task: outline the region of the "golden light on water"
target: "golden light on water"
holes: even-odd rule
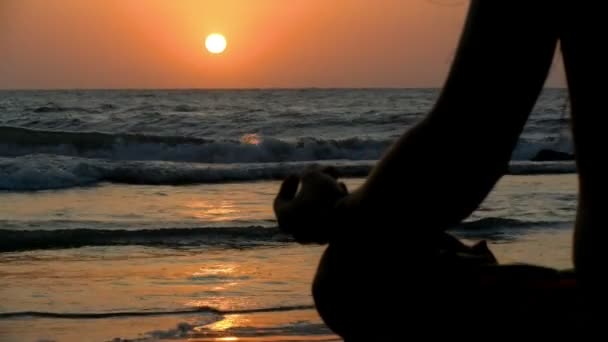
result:
[[[223,320],[213,323],[212,324],[207,326],[208,329],[216,331],[224,331],[236,326],[244,326],[243,323],[245,323],[243,320],[241,315],[228,315],[230,316],[226,316]]]
[[[232,220],[236,217],[238,217],[237,213],[239,212],[234,203],[230,201],[212,202],[210,201],[196,200],[187,204],[188,211],[187,213],[190,217],[212,221],[228,221]]]
[[[228,275],[235,272],[237,266],[233,264],[229,264],[223,265],[224,264],[219,264],[212,267],[199,268],[199,271],[193,273],[192,276],[195,277],[204,277],[222,275]],[[228,283],[231,284],[233,283]]]
[[[251,134],[245,134],[240,138],[241,143],[246,144],[254,145],[258,145],[262,143],[262,138],[260,135],[253,133]]]

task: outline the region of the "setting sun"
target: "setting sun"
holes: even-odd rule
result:
[[[208,35],[206,39],[205,44],[206,47],[209,52],[214,54],[218,54],[222,53],[225,49],[227,44],[225,37],[222,35],[217,33],[213,33],[213,34]]]

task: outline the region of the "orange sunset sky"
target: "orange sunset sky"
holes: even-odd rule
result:
[[[0,0],[0,89],[34,88],[184,88],[409,87],[440,87],[449,69],[469,1],[448,0]],[[211,55],[204,48],[205,36],[214,32],[222,33],[228,39],[228,47],[223,54]],[[564,86],[562,66],[555,66],[549,79],[548,86]]]

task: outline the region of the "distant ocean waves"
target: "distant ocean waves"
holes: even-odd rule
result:
[[[173,247],[183,247],[248,248],[291,242],[291,238],[282,234],[275,228],[256,226],[248,227],[214,227],[147,229],[126,230],[122,229],[94,229],[90,228],[47,230],[16,230],[0,229],[0,252],[41,249],[74,248],[86,246],[116,246],[135,245]],[[92,225],[88,221],[86,225]]]
[[[281,179],[290,174],[299,173],[303,169],[312,165],[333,165],[343,177],[366,177],[376,161],[329,160],[325,161],[273,163],[241,163],[219,164],[166,162],[160,161],[122,161],[62,156],[50,154],[33,154],[12,158],[0,157],[0,190],[16,191],[54,189],[93,185],[103,182],[130,184],[169,185],[181,185]],[[522,161],[513,161],[511,165],[510,174],[549,174],[572,173],[577,170],[573,161],[538,162]]]
[[[103,182],[130,184],[169,185],[179,185],[281,179],[290,174],[297,173],[307,166],[314,165],[334,165],[344,177],[366,176],[374,162],[370,161],[335,161],[313,162],[217,164],[167,162],[157,161],[121,161],[72,157],[44,154],[35,154],[25,156],[10,158],[0,157],[0,190],[31,190],[54,189],[91,185]]]
[[[294,242],[291,237],[282,233],[274,226],[199,227],[185,228],[175,228],[139,229],[135,227],[127,229],[115,229],[75,228],[76,222],[71,222],[70,227],[65,229],[45,230],[0,229],[0,252],[43,249],[74,248],[86,246],[118,246],[137,245],[163,247],[186,247],[223,249],[228,248],[249,248],[278,246]],[[522,220],[490,217],[467,222],[453,229],[455,233],[465,238],[473,238],[508,240],[510,235],[514,236],[531,229],[556,229],[569,228],[572,223],[559,221],[551,222],[526,221]],[[95,222],[82,222],[83,227],[93,227]]]
[[[439,93],[439,89],[302,89],[298,90],[117,90],[3,91],[0,97],[0,190],[32,190],[65,188],[108,182],[134,184],[190,184],[279,179],[310,164],[332,164],[346,177],[364,177],[396,138],[423,118],[430,111]],[[512,155],[511,174],[574,173],[573,150],[566,113],[567,93],[564,89],[545,89],[541,95]],[[458,151],[466,157],[467,151]]]
[[[147,160],[204,163],[263,163],[343,159],[352,160],[377,160],[393,140],[391,139],[379,140],[356,137],[341,139],[300,138],[294,141],[285,141],[274,138],[267,138],[254,134],[244,135],[235,140],[226,139],[222,140],[203,139],[194,137],[114,133],[62,131],[39,130],[16,127],[0,126],[0,156],[21,156],[29,154],[50,154],[114,160]]]
[[[226,139],[222,140],[204,139],[194,137],[114,133],[39,130],[18,127],[0,126],[0,156],[13,157],[31,154],[50,154],[88,158],[96,158],[112,160],[146,160],[203,163],[261,163],[336,160],[378,160],[394,139],[376,139],[360,137],[354,137],[339,139],[299,138],[294,141],[286,141],[274,138],[268,138],[253,134],[242,135],[238,140]],[[537,160],[541,151],[555,149],[549,142],[542,142],[522,140],[514,153],[514,160]],[[554,154],[542,159],[552,160],[572,158],[566,151],[556,159]]]

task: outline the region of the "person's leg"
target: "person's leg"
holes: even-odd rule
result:
[[[605,159],[607,146],[605,134],[606,94],[608,75],[608,53],[606,49],[606,29],[608,29],[601,2],[583,2],[573,0],[565,2],[560,38],[572,108],[572,126],[579,180],[579,198],[574,238],[574,263],[577,275],[585,292],[591,291],[591,302],[596,303],[605,310],[604,305],[608,303],[606,272],[608,265],[608,254],[605,247],[608,236],[608,226],[605,205],[608,194],[608,167]]]
[[[418,229],[441,230],[459,222],[475,210],[505,172],[520,133],[542,88],[552,61],[557,40],[556,13],[554,1],[533,1],[525,2],[473,0],[471,4],[461,40],[446,83],[434,108],[425,120],[404,134],[380,161],[364,185],[348,198],[345,206],[359,206],[361,215],[377,219],[383,216]],[[372,212],[380,215],[369,215],[367,208]]]

